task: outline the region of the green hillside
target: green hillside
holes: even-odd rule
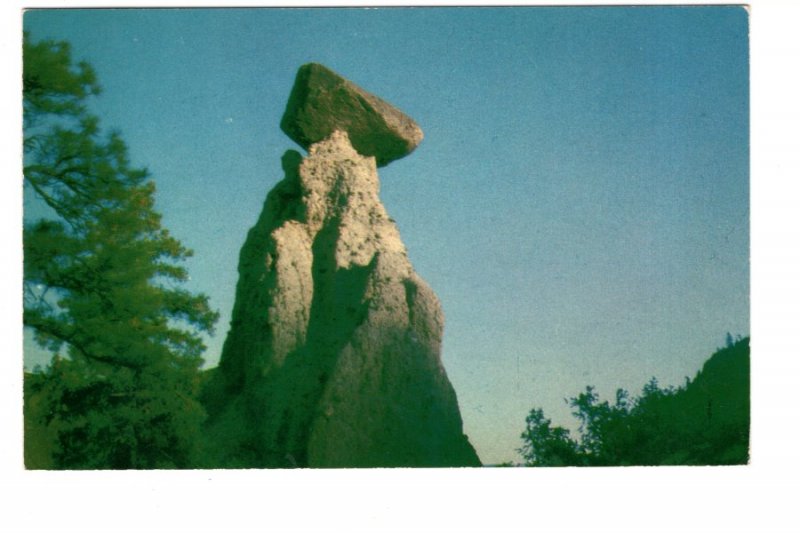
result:
[[[655,378],[646,384],[638,398],[631,398],[627,391],[619,390],[614,403],[602,402],[592,387],[569,401],[574,415],[581,423],[579,439],[573,439],[565,428],[551,426],[540,409],[533,409],[528,417],[521,452],[527,466],[713,465],[747,464],[749,456],[750,397],[749,374],[749,337],[730,344],[713,354],[696,376],[681,387],[660,388]]]

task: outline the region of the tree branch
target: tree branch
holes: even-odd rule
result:
[[[23,312],[23,325],[30,327],[39,332],[57,339],[67,344],[77,350],[80,354],[88,359],[105,364],[120,366],[135,370],[141,370],[145,364],[136,364],[113,358],[102,356],[92,353],[82,345],[80,341],[76,339],[81,333],[76,330],[69,333],[62,331],[51,321],[34,318],[31,312]]]

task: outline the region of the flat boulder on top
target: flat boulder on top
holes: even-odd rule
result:
[[[362,155],[375,157],[378,166],[383,166],[412,152],[424,137],[422,131],[412,119],[390,104],[365,90],[320,64],[310,63],[300,67],[280,125],[281,129],[293,140],[305,148],[327,138],[336,130],[347,132],[353,147]]]

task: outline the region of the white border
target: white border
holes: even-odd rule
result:
[[[564,531],[800,531],[796,500],[799,493],[797,413],[793,393],[800,375],[799,333],[800,279],[797,182],[800,153],[800,89],[796,75],[800,46],[797,39],[800,8],[790,2],[751,1],[752,205],[753,464],[745,467],[707,468],[407,470],[243,472],[239,471],[58,473],[22,471],[19,432],[5,430],[9,425],[21,429],[21,336],[19,302],[21,272],[19,134],[21,11],[23,7],[210,7],[210,2],[21,1],[10,0],[0,6],[0,47],[3,59],[2,183],[3,249],[2,293],[4,302],[0,324],[4,349],[0,371],[2,436],[0,486],[0,529],[7,531],[107,532],[122,531],[350,531],[500,531],[523,530]],[[377,2],[318,2],[314,5],[373,5]],[[264,6],[264,2],[236,1],[236,7]],[[450,5],[455,2],[421,2],[415,5]],[[461,5],[488,5],[484,2],[457,2]],[[302,2],[284,2],[280,5],[310,5]],[[628,2],[610,1],[605,5],[624,5]]]

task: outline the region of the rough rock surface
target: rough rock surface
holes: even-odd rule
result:
[[[337,129],[348,134],[352,145],[360,154],[375,157],[379,168],[394,160],[408,155],[422,141],[423,132],[412,119],[390,104],[366,91],[320,64],[308,63],[299,69],[281,124],[281,129],[293,140],[305,148],[327,138]]]
[[[346,132],[334,131],[329,138],[310,146],[307,159],[290,150],[283,158],[285,177],[269,194],[259,220],[251,230],[241,251],[236,301],[219,368],[206,395],[210,414],[209,433],[215,467],[292,467],[479,466],[479,459],[465,436],[455,394],[439,358],[443,316],[437,297],[412,268],[396,227],[379,199],[379,182],[374,158],[361,156],[351,145]]]

